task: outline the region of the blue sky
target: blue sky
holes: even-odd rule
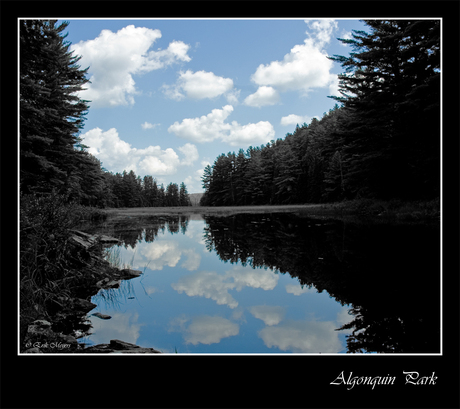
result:
[[[80,135],[92,154],[102,161],[102,166],[113,173],[132,170],[139,176],[151,175],[164,184],[185,182],[189,193],[202,193],[201,178],[205,165],[213,163],[219,154],[268,143],[294,131],[297,124],[309,123],[314,116],[319,118],[336,104],[328,95],[337,95],[337,76],[342,70],[340,65],[327,59],[326,55],[348,55],[351,49],[336,39],[349,37],[351,30],[366,30],[366,26],[358,20],[330,19],[309,20],[301,19],[122,19],[115,20],[82,19],[63,19],[69,22],[67,40],[72,43],[71,50],[81,57],[81,68],[89,67],[88,78],[92,81],[79,96],[92,101],[84,128]]]

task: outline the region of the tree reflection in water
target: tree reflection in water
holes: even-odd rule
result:
[[[205,238],[207,250],[217,252],[221,260],[256,267],[267,267],[297,278],[302,286],[315,287],[318,292],[326,291],[342,305],[350,304],[353,320],[337,330],[351,329],[352,333],[346,337],[348,352],[406,353],[440,353],[440,259],[439,226],[379,223],[348,222],[307,218],[297,215],[280,213],[276,214],[242,214],[225,217],[206,216]]]

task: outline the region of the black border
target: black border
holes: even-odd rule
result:
[[[72,407],[292,407],[351,408],[365,407],[438,408],[459,408],[459,262],[459,191],[459,125],[459,27],[460,3],[456,1],[324,1],[200,2],[113,1],[35,2],[1,1],[1,91],[2,112],[1,163],[2,219],[12,219],[17,210],[17,188],[13,173],[13,152],[17,149],[16,136],[10,121],[17,118],[16,80],[17,76],[17,17],[54,17],[59,18],[82,17],[142,17],[149,18],[172,17],[253,17],[257,18],[268,17],[368,17],[441,17],[443,21],[443,257],[443,356],[438,356],[198,356],[175,357],[169,356],[124,356],[120,358],[105,356],[17,356],[16,331],[17,316],[13,310],[17,305],[16,296],[16,271],[11,262],[12,254],[16,254],[17,232],[9,224],[2,229],[3,246],[1,285],[1,407],[61,408]],[[394,385],[372,389],[361,386],[350,390],[330,383],[343,371],[355,375],[389,375],[398,377]],[[433,371],[438,378],[436,385],[422,386],[404,385],[403,372],[411,369],[430,376]]]

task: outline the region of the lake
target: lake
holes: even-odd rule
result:
[[[159,216],[108,223],[97,227],[97,231],[119,238],[122,244],[109,248],[111,255],[143,273],[139,278],[123,281],[118,289],[101,290],[90,300],[98,306],[88,314],[93,332],[78,341],[91,345],[118,339],[145,347],[152,347],[164,353],[279,354],[293,353],[310,354],[376,353],[433,354],[440,353],[440,225],[382,223],[314,218],[294,213],[266,213],[262,214],[237,214],[225,217],[192,215]],[[101,319],[92,315],[97,312],[108,315],[111,319]]]

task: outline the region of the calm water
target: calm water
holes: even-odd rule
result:
[[[106,321],[91,315],[92,334],[79,340],[88,344],[108,343],[112,339],[119,339],[168,353],[310,353],[380,352],[415,353],[439,353],[440,323],[440,268],[439,227],[356,223],[306,218],[299,215],[278,213],[274,214],[244,214],[227,217],[175,216],[154,217],[140,222],[119,224],[104,228],[104,233],[120,238],[124,243],[111,249],[122,261],[143,272],[141,277],[122,282],[119,289],[101,290],[91,301],[98,305],[90,314],[98,312],[112,316]]]

